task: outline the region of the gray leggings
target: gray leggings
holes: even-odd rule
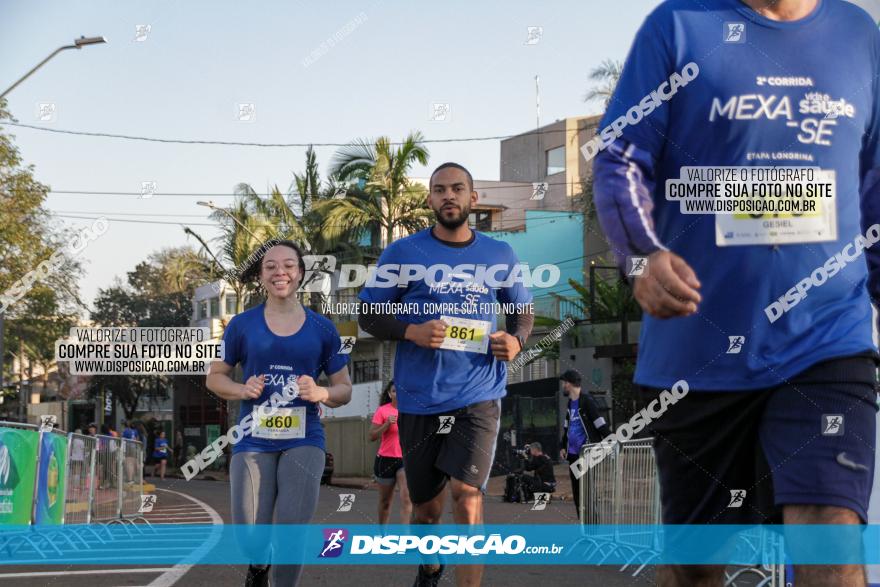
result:
[[[233,523],[237,525],[308,524],[316,511],[320,484],[325,462],[325,452],[319,448],[312,446],[302,446],[281,452],[262,453],[256,452],[241,452],[233,455],[230,465],[230,475]],[[271,583],[273,587],[292,587],[298,583],[302,569],[302,565],[273,565]],[[257,543],[242,530],[238,542],[245,552],[255,555],[264,553],[267,545]]]

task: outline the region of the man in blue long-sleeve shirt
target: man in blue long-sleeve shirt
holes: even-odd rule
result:
[[[635,257],[647,258],[646,271],[633,279],[634,295],[645,312],[635,380],[647,400],[679,380],[686,380],[691,392],[652,422],[660,478],[663,522],[670,524],[785,522],[789,524],[864,524],[873,476],[876,417],[875,346],[872,340],[870,297],[880,298],[880,221],[880,33],[866,12],[842,0],[670,0],[657,7],[639,30],[597,138],[584,149],[586,157],[594,157],[594,200],[604,230],[623,268]],[[827,194],[810,213],[685,214],[666,182],[686,178],[687,167],[725,171],[731,168],[806,168]],[[864,569],[859,565],[797,566],[796,584],[865,585]],[[721,566],[669,566],[657,573],[662,585],[721,585]]]

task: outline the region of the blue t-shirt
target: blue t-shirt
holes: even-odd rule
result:
[[[570,399],[568,408],[569,412],[568,445],[568,454],[579,454],[581,448],[587,441],[587,433],[581,420],[578,410],[579,404],[578,400]]]
[[[167,439],[163,438],[156,438],[154,446],[154,452],[153,454],[154,458],[168,458],[168,448],[169,444]]]
[[[132,428],[126,428],[123,432],[123,438],[133,440],[140,440],[137,430]]]
[[[299,331],[289,336],[279,336],[271,332],[264,317],[264,303],[232,317],[224,332],[224,361],[232,367],[241,362],[244,380],[255,375],[265,375],[263,394],[255,400],[242,400],[238,423],[264,402],[269,406],[268,401],[274,392],[281,394],[284,385],[295,381],[300,375],[308,375],[317,381],[321,373],[332,375],[347,365],[349,358],[347,354],[339,354],[341,339],[332,321],[305,307],[305,320]],[[319,415],[317,404],[296,397],[292,401],[279,403],[280,408],[306,406],[305,438],[277,439],[257,438],[250,434],[245,435],[233,448],[233,454],[240,452],[274,452],[307,445],[324,448],[325,438]]]
[[[447,316],[491,322],[490,333],[498,330],[494,304],[528,304],[533,300],[531,295],[517,275],[518,258],[508,244],[474,231],[474,240],[463,247],[450,246],[437,239],[429,228],[394,242],[388,246],[380,257],[375,278],[371,278],[358,297],[365,302],[396,302],[415,309],[395,316],[401,321],[417,324]],[[409,341],[398,341],[394,364],[394,380],[398,395],[399,412],[414,414],[434,414],[456,409],[479,402],[503,397],[506,392],[506,363],[495,359],[490,348],[485,353],[423,348]],[[403,287],[398,286],[396,280],[404,273],[399,265],[421,265],[427,269],[438,267],[435,272],[420,279],[403,279]],[[481,272],[476,265],[494,269],[494,273]],[[453,312],[435,311],[445,309],[457,310]],[[393,281],[390,288],[381,286]]]
[[[860,236],[860,178],[880,164],[880,38],[876,25],[862,9],[841,0],[820,0],[814,12],[799,21],[777,22],[763,17],[738,0],[668,0],[651,13],[638,32],[600,129],[608,126],[691,62],[698,64],[699,74],[637,123],[624,126],[621,139],[650,154],[654,164],[653,217],[659,241],[686,260],[700,279],[702,302],[696,315],[663,320],[644,315],[635,380],[639,384],[667,388],[680,378],[688,381],[691,390],[743,390],[774,386],[822,360],[874,349],[865,259],[855,258],[771,324],[764,309]],[[798,244],[748,244],[722,247],[716,240],[734,237],[734,231],[717,233],[715,214],[681,214],[678,201],[665,200],[665,180],[679,177],[682,166],[807,166],[836,171],[836,240]],[[825,116],[831,101],[842,107],[837,116]],[[744,337],[741,348],[729,352],[733,336]],[[783,232],[788,229],[783,223],[771,225]]]

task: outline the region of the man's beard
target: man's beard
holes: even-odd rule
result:
[[[460,208],[460,215],[452,219],[448,219],[444,218],[442,209],[434,209],[435,218],[439,224],[450,230],[454,230],[458,228],[462,225],[467,222],[470,212],[470,206],[465,206]]]

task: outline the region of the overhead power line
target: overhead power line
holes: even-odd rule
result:
[[[186,221],[177,222],[171,221],[151,220],[112,217],[108,215],[121,215],[125,213],[112,212],[106,213],[102,212],[88,211],[87,214],[97,214],[100,216],[86,216],[81,213],[54,213],[54,216],[61,218],[83,220],[96,220],[102,217],[108,221],[122,223],[155,224],[173,226],[203,226],[220,228],[217,223],[202,223]],[[534,221],[527,226],[533,228],[547,224],[555,223],[558,219],[543,219]],[[505,229],[504,225],[510,226],[515,220],[502,220],[498,229],[490,232],[512,232],[509,228]],[[277,223],[255,223],[250,225],[255,228],[263,226],[277,226]],[[560,214],[568,217],[580,215],[576,212]],[[193,217],[194,215],[187,215],[181,214],[180,217]],[[177,216],[175,215],[161,214],[156,216]],[[523,226],[520,222],[514,226]],[[144,216],[154,216],[149,213]],[[204,218],[204,216],[195,215],[198,217]]]
[[[101,132],[77,131],[53,128],[17,122],[0,121],[0,125],[10,126],[67,135],[95,137],[172,144],[238,146],[268,148],[336,147],[344,147],[351,146],[353,142],[310,142],[288,143],[271,143],[239,141],[196,139],[175,139]],[[519,136],[525,136],[539,134],[562,133],[577,132],[584,129],[575,129],[571,131],[563,129],[560,130],[534,130],[516,134],[473,137],[438,139],[424,139],[418,142],[425,144],[458,143],[503,140]],[[405,143],[401,141],[391,141],[390,145],[398,146]]]
[[[62,190],[50,189],[49,195],[97,195],[120,196],[143,196],[142,192],[138,191],[108,190]],[[534,183],[545,183],[549,186],[555,186],[580,185],[581,181],[565,182],[551,182],[509,181],[499,180],[513,185],[474,186],[475,191],[514,189],[518,187],[531,189]],[[156,192],[150,197],[170,196],[193,197],[235,197],[244,195],[240,193],[198,192]],[[296,192],[282,192],[282,195],[301,195]],[[272,194],[266,193],[257,193],[258,196],[267,197]],[[484,180],[488,182],[497,180]]]

